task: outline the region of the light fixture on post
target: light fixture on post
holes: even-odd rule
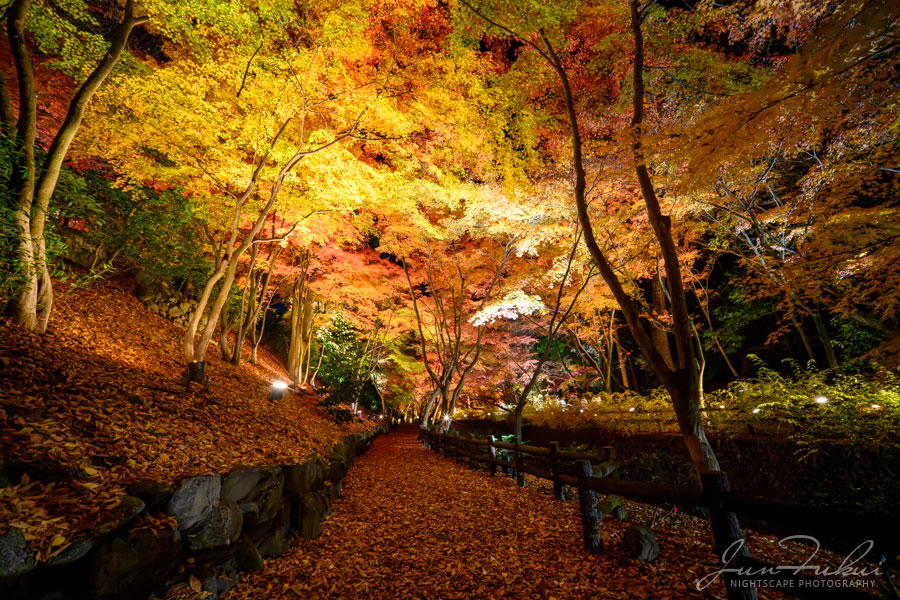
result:
[[[271,383],[269,389],[267,397],[268,401],[276,401],[282,399],[285,391],[288,387],[288,384],[280,380],[276,380]]]
[[[193,361],[187,364],[187,371],[184,378],[185,391],[188,391],[192,382],[197,382],[202,384],[205,389],[209,389],[210,378],[206,376],[205,371],[206,361]]]

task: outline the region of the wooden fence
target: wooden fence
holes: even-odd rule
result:
[[[706,508],[712,528],[714,547],[718,556],[743,537],[736,516],[740,515],[795,531],[801,531],[828,539],[845,539],[857,544],[861,540],[873,540],[876,550],[893,559],[900,550],[900,518],[894,515],[870,515],[835,509],[828,509],[731,491],[726,473],[714,472],[701,474],[701,490],[617,479],[618,464],[613,447],[604,447],[599,453],[563,452],[555,442],[548,448],[496,441],[492,435],[485,439],[474,439],[470,435],[440,434],[422,429],[419,436],[428,448],[448,456],[458,456],[488,464],[492,477],[500,469],[513,475],[520,486],[524,486],[524,473],[553,482],[554,498],[563,499],[563,486],[568,485],[578,489],[585,548],[597,552],[602,544],[598,526],[603,516],[598,508],[597,494],[616,495],[642,502],[663,503]],[[728,566],[753,570],[768,569],[765,579],[778,579],[784,582],[778,589],[787,595],[813,599],[873,599],[872,594],[853,588],[823,586],[815,577],[777,568],[751,558],[745,547]],[[729,600],[757,599],[756,588],[746,584],[753,575],[730,572],[723,575]],[[888,576],[884,591],[888,597],[900,598]]]

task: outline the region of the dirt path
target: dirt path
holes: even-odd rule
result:
[[[405,430],[378,438],[368,452],[354,464],[334,513],[325,521],[321,538],[303,541],[280,559],[266,560],[266,566],[223,597],[228,600],[290,598],[480,599],[507,598],[537,599],[614,598],[717,598],[723,589],[715,587],[702,594],[692,588],[692,579],[709,571],[714,560],[705,538],[695,540],[676,532],[657,532],[663,555],[649,566],[627,558],[619,543],[626,524],[604,521],[604,535],[610,549],[599,557],[583,552],[576,502],[558,502],[539,490],[517,488],[510,478],[495,477],[466,468],[425,449],[416,439],[416,430]]]

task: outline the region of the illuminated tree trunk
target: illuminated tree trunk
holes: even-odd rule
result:
[[[291,290],[291,336],[288,353],[287,368],[294,380],[295,387],[306,386],[310,380],[310,368],[313,334],[313,294],[309,287],[308,271],[304,270],[302,274],[296,278]]]
[[[24,279],[23,289],[11,307],[15,322],[32,332],[40,334],[46,332],[53,302],[52,283],[47,262],[45,228],[50,199],[56,187],[63,162],[79,128],[89,102],[119,61],[134,27],[147,21],[147,17],[134,17],[132,0],[127,0],[122,20],[115,29],[107,52],[77,91],[69,105],[65,120],[53,140],[42,164],[38,167],[34,154],[36,130],[36,92],[32,61],[26,42],[25,22],[31,5],[30,0],[14,0],[7,10],[7,33],[17,72],[19,99],[18,121],[14,123],[9,91],[4,76],[0,73],[1,98],[0,109],[7,134],[15,133],[15,143],[20,157],[13,179],[15,194],[14,219],[19,234],[17,257]]]
[[[247,337],[250,335],[253,342],[251,357],[251,361],[254,365],[256,361],[256,352],[265,322],[265,315],[269,302],[267,298],[273,268],[283,247],[279,244],[275,250],[269,247],[268,265],[266,270],[259,268],[258,261],[258,246],[254,245],[251,254],[250,268],[241,299],[241,305],[235,335],[235,345],[229,361],[235,366],[239,365]],[[273,223],[273,238],[274,236],[274,221]]]
[[[670,370],[674,370],[674,362],[672,356],[667,332],[661,324],[656,323],[650,328],[651,336],[666,365]],[[666,298],[661,279],[658,276],[651,279],[651,294],[653,309],[658,318],[663,318],[669,313],[666,304]]]
[[[439,388],[435,388],[429,396],[421,415],[420,422],[420,427],[427,427],[430,423],[430,417],[435,403],[440,392]]]
[[[625,390],[631,389],[627,371],[627,357],[622,347],[617,328],[612,331],[613,333],[616,345],[617,355],[619,367],[623,388]]]

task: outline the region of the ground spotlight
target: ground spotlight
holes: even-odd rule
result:
[[[280,380],[276,380],[271,383],[269,389],[267,397],[269,401],[276,401],[282,399],[285,391],[288,387],[288,384]]]

